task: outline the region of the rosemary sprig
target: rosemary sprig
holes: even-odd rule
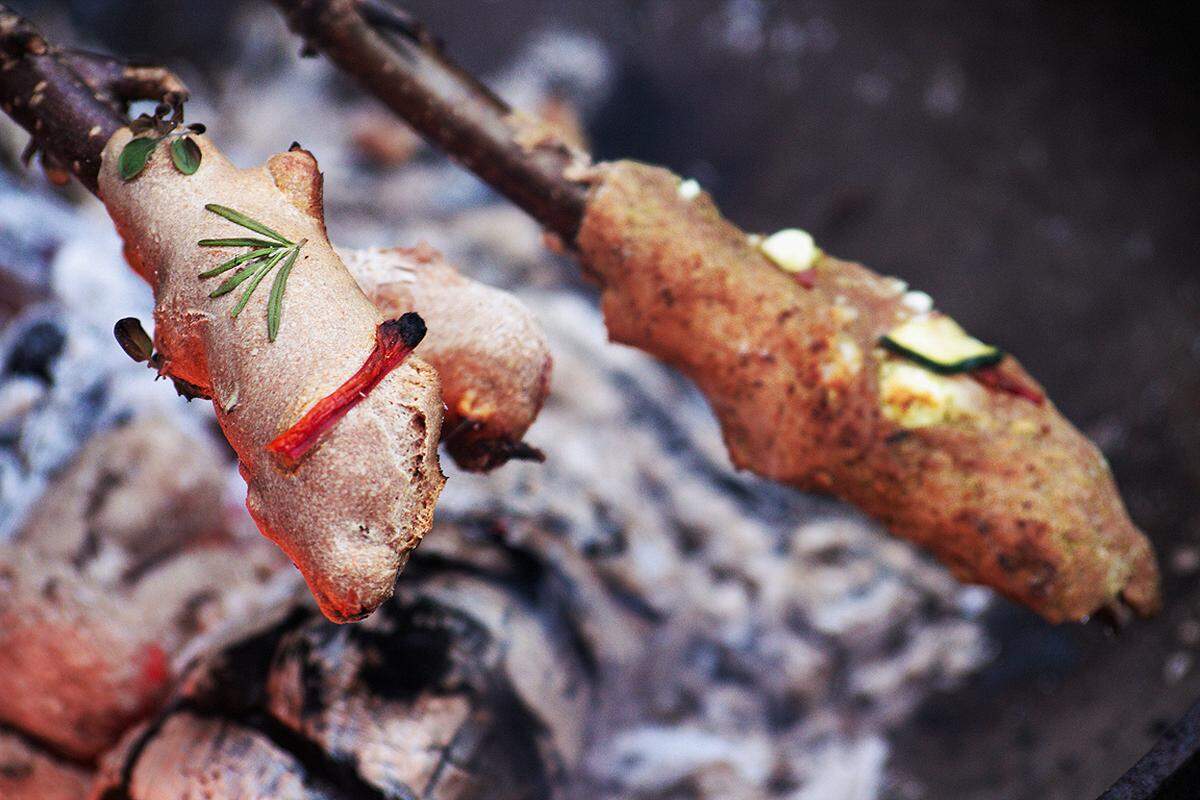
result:
[[[302,240],[297,247],[293,248],[280,269],[274,281],[270,292],[267,310],[268,326],[268,335],[269,341],[274,341],[281,323],[282,307],[282,300],[287,280],[298,256],[299,250],[307,240]]]
[[[245,284],[241,297],[229,312],[234,319],[244,310],[254,292],[268,274],[281,264],[271,288],[267,306],[268,341],[275,341],[281,322],[283,297],[288,277],[306,240],[294,243],[267,226],[234,209],[216,204],[206,204],[205,209],[266,238],[264,239],[245,237],[202,239],[197,244],[203,247],[248,247],[252,249],[200,274],[201,279],[215,277],[236,268],[240,268],[209,294],[210,298],[220,297]]]
[[[265,247],[273,247],[278,246],[279,242],[253,238],[226,238],[222,239],[203,239],[198,242],[199,245],[205,247],[238,247],[242,246]]]
[[[223,273],[248,261],[257,259],[270,254],[274,251],[274,246],[253,250],[249,252],[235,257],[223,263],[217,267],[200,274],[200,278],[205,278],[214,277]],[[222,245],[223,246],[244,246],[238,244]]]
[[[256,268],[247,288],[238,302],[231,311],[231,317],[236,318],[245,307],[254,291],[266,276],[282,259],[291,249],[280,248],[271,256],[262,262],[261,266]]]
[[[240,226],[261,234],[277,242],[287,245],[292,245],[290,241],[277,232],[249,217],[244,214],[226,206],[211,203],[206,205],[205,209],[220,216]]]

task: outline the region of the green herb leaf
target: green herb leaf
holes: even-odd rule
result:
[[[131,317],[119,319],[114,328],[114,335],[122,350],[136,362],[141,363],[149,361],[153,354],[153,343],[138,319]]]
[[[226,219],[240,226],[248,229],[288,246],[294,244],[277,232],[239,212],[233,209],[217,204],[206,204],[205,209]]]
[[[276,241],[253,238],[225,238],[221,239],[204,239],[199,241],[198,245],[204,247],[244,247],[242,246],[273,248],[286,246],[281,243]]]
[[[288,252],[294,252],[290,250],[280,250],[266,260],[258,270],[245,290],[241,298],[231,311],[231,317],[236,318],[245,307],[253,293],[266,276]]]
[[[148,137],[131,139],[122,150],[118,162],[118,173],[123,180],[131,180],[143,171],[151,155],[161,139]]]
[[[274,251],[275,247],[269,247],[251,251],[235,257],[210,270],[200,274],[199,278],[203,279],[217,276],[231,269],[249,261],[254,261],[269,255]]]
[[[265,261],[265,258],[252,262],[224,281],[217,289],[210,293],[209,297],[214,299],[227,294],[237,287],[248,278],[255,274],[261,267]]]
[[[192,175],[198,170],[202,159],[202,152],[194,140],[187,136],[183,136],[172,141],[170,148],[172,160],[176,168],[185,175]]]
[[[282,299],[288,277],[297,259],[300,249],[304,245],[306,240],[302,240],[298,245],[291,249],[290,253],[278,272],[271,289],[267,309],[268,331],[268,341],[274,342],[280,327],[282,310]]]

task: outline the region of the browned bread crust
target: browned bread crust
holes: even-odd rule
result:
[[[436,371],[418,357],[410,357],[342,418],[295,470],[282,468],[263,447],[357,371],[373,347],[382,315],[363,294],[327,240],[320,214],[320,175],[312,155],[299,149],[272,157],[268,166],[242,170],[233,166],[206,136],[194,136],[204,155],[198,172],[185,176],[172,167],[164,142],[138,177],[126,182],[117,174],[116,160],[131,133],[122,129],[108,142],[99,179],[100,194],[125,242],[130,261],[156,289],[155,343],[164,360],[164,370],[213,398],[219,424],[237,455],[249,487],[247,505],[259,526],[300,568],[326,616],[338,622],[363,618],[391,595],[396,575],[431,525],[434,505],[443,483],[436,452],[443,415]],[[242,230],[204,209],[209,202],[231,207],[273,228],[293,242],[305,241],[283,297],[282,325],[275,342],[268,342],[265,322],[268,287],[260,287],[236,320],[230,313],[239,293],[209,298],[214,285],[197,277],[231,256],[227,249],[198,247],[201,238],[245,235]]]
[[[930,376],[939,390],[954,396],[956,412],[932,423],[901,423],[904,416],[886,412],[880,377],[901,359],[877,347],[880,337],[913,314],[903,301],[904,284],[875,274],[863,266],[823,255],[816,260],[810,289],[770,261],[741,230],[722,218],[706,193],[690,199],[671,172],[629,161],[599,166],[578,241],[586,267],[603,287],[602,304],[611,338],[654,354],[692,378],[714,407],[735,465],[806,490],[833,493],[880,520],[894,533],[927,547],[962,580],[986,584],[1054,621],[1075,620],[1122,601],[1143,614],[1158,608],[1158,570],[1149,542],[1128,518],[1103,455],[1051,405],[985,387],[966,375]],[[1010,378],[1037,387],[1014,359],[1007,356],[999,368]]]

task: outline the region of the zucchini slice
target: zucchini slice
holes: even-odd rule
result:
[[[1000,349],[982,342],[970,336],[950,317],[938,312],[911,318],[881,338],[881,344],[888,349],[936,372],[946,374],[967,372],[998,363],[1005,355]]]

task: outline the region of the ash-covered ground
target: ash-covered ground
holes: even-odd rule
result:
[[[270,8],[239,12],[217,63],[185,75],[196,99],[187,109],[239,165],[255,164],[297,139],[321,161],[331,239],[343,247],[433,244],[465,273],[518,293],[544,324],[555,358],[551,398],[527,439],[547,453],[545,465],[511,464],[485,478],[453,471],[438,511],[443,522],[488,519],[518,542],[526,529],[552,530],[586,558],[610,596],[645,624],[645,639],[607,655],[579,783],[579,796],[625,798],[794,798],[1048,797],[1101,788],[1148,742],[1152,727],[1141,715],[1112,740],[1107,774],[1088,773],[1107,758],[1084,756],[1134,702],[1080,718],[1077,742],[1062,742],[1074,723],[1039,718],[1079,663],[1129,681],[1131,696],[1186,691],[1198,634],[1184,636],[1193,609],[1169,609],[1170,624],[1135,636],[1118,658],[1094,655],[1120,648],[1097,632],[1061,635],[976,588],[960,586],[930,560],[836,503],[795,493],[733,471],[705,404],[686,383],[638,352],[607,343],[592,296],[570,262],[546,251],[537,225],[429,149],[319,60],[303,59]],[[547,113],[565,96],[597,135],[601,154],[657,158],[713,187],[749,228],[804,223],[811,217],[851,256],[878,254],[908,212],[910,231],[878,267],[908,277],[907,263],[923,250],[961,252],[965,271],[987,264],[997,245],[1013,260],[1038,252],[1028,236],[997,241],[997,225],[1027,225],[1057,253],[1079,242],[1081,223],[1037,194],[1037,176],[1059,155],[1036,131],[1012,143],[1014,174],[999,162],[979,165],[947,125],[977,111],[975,66],[951,31],[984,23],[948,23],[944,50],[928,61],[908,59],[903,42],[870,50],[890,14],[867,20],[821,4],[661,3],[601,21],[606,4],[554,14],[532,2],[522,24],[486,3],[513,41],[503,54],[468,58],[493,70],[488,82],[518,107]],[[121,316],[150,320],[150,292],[122,262],[119,243],[100,204],[78,192],[56,192],[18,168],[0,175],[0,255],[9,320],[0,339],[0,539],[13,533],[52,477],[92,435],[132,417],[162,415],[193,434],[214,435],[207,403],[187,403],[116,347],[110,327]],[[1074,258],[1063,255],[1061,267],[1022,293],[978,292],[918,264],[929,287],[988,333],[1006,308],[1020,305],[1013,318],[1049,337],[1056,327],[1040,319],[1056,286],[1086,324],[1104,316],[1120,277],[1110,262],[1083,293]],[[713,99],[670,95],[670,87],[710,75],[716,97],[763,52],[763,67],[741,89],[752,107],[759,92],[840,91],[822,122],[770,127]],[[855,163],[854,150],[873,140],[856,125],[899,130],[913,112],[932,122],[927,136],[951,142],[934,176],[927,174],[931,154],[909,142],[881,189],[871,161]],[[1103,398],[1070,400],[1109,453],[1155,463],[1152,436],[1101,410]],[[1144,265],[1155,256],[1155,221],[1141,216],[1108,234],[1122,264]],[[462,9],[443,10],[432,19],[463,35],[455,51],[487,43],[488,35],[459,26]],[[789,192],[754,175],[782,171],[816,200],[784,209]],[[1046,749],[1049,755],[996,759],[969,746],[975,736],[981,748]],[[690,61],[680,50],[652,52],[671,30],[703,54]],[[1177,575],[1195,572],[1186,541],[1166,552]],[[967,191],[953,176],[977,168],[994,190]],[[0,128],[11,163],[25,140],[7,121]],[[1050,385],[1054,347],[1027,358]],[[981,197],[1010,197],[1020,181],[1032,182],[1006,210],[987,207]],[[242,488],[231,464],[227,511],[238,516]],[[812,145],[799,158],[783,140],[801,132]],[[1078,703],[1105,703],[1103,690],[1082,691]],[[1177,390],[1159,388],[1158,408],[1174,403]],[[816,89],[811,69],[835,87]],[[988,136],[985,115],[969,129]],[[733,141],[752,156],[725,153]]]

